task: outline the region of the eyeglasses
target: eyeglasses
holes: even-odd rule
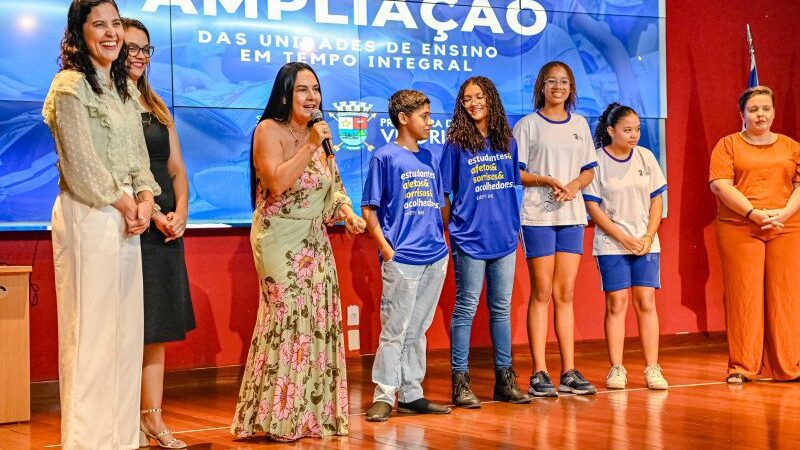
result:
[[[544,84],[548,86],[549,87],[553,87],[557,85],[565,86],[567,87],[571,85],[571,81],[568,79],[560,79],[560,80],[553,78],[549,78],[545,80],[544,79]]]
[[[461,102],[464,107],[466,107],[474,103],[475,104],[485,104],[486,100],[485,96],[483,95],[478,95],[474,97],[467,97],[463,98]]]
[[[155,48],[154,46],[150,45],[145,46],[141,47],[136,44],[128,44],[127,49],[128,47],[128,52],[129,56],[133,56],[133,57],[137,56],[141,53],[143,53],[145,57],[150,58],[154,54]]]

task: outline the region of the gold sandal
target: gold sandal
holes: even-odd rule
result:
[[[148,447],[150,439],[155,440],[157,444],[160,448],[173,449],[180,449],[187,448],[187,444],[185,442],[178,439],[173,436],[171,430],[167,429],[159,433],[155,434],[151,433],[144,424],[144,423],[140,421],[140,447]],[[161,413],[161,408],[151,408],[139,411],[141,415],[152,413]],[[170,436],[173,438],[168,442],[166,443],[161,439],[166,436]]]

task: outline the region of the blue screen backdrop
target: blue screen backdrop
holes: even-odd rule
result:
[[[392,140],[395,132],[387,115],[388,96],[400,88],[416,88],[428,94],[436,123],[426,147],[440,151],[460,83],[474,75],[488,76],[498,85],[511,124],[532,111],[532,86],[540,66],[553,59],[567,62],[575,72],[579,113],[589,118],[592,128],[606,104],[615,100],[633,106],[643,119],[642,145],[652,150],[665,167],[663,132],[666,110],[663,0],[300,0],[171,0],[139,0],[117,0],[123,16],[136,18],[148,25],[155,50],[149,74],[150,82],[172,109],[190,181],[190,224],[246,224],[250,223],[248,156],[251,134],[268,97],[277,69],[286,62],[300,60],[310,63],[319,75],[323,91],[323,109],[335,135],[336,156],[346,189],[356,205],[360,202],[364,174],[372,151]],[[58,66],[59,43],[66,23],[67,0],[0,1],[0,124],[0,230],[47,228],[57,190],[56,147],[39,111]]]

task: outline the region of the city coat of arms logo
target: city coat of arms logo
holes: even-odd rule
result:
[[[375,118],[376,114],[371,112],[373,105],[363,102],[349,101],[345,102],[333,103],[333,105],[337,112],[329,112],[330,117],[338,122],[338,131],[341,142],[334,146],[334,150],[338,151],[342,149],[349,150],[361,150],[362,147],[366,147],[368,151],[372,151],[375,147],[366,142],[367,136],[368,123],[371,119]]]

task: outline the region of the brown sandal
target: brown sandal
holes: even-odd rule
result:
[[[726,381],[729,384],[739,385],[744,383],[750,381],[744,374],[740,373],[732,373],[727,376]]]

